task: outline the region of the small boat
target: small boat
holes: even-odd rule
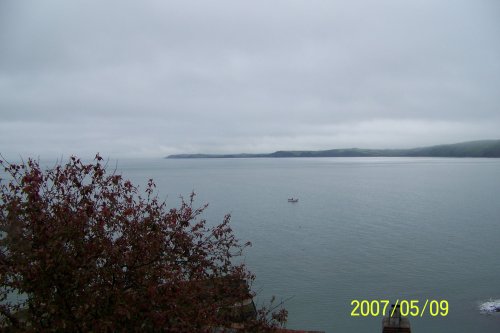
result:
[[[293,198],[288,198],[288,202],[294,203],[298,202],[299,199],[297,198],[295,198],[291,197]]]

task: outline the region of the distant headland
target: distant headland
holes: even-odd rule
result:
[[[170,155],[165,158],[172,159],[205,158],[275,158],[298,157],[455,157],[496,158],[500,158],[500,140],[481,140],[479,141],[473,141],[451,144],[447,144],[407,149],[364,149],[356,148],[336,149],[313,151],[277,151],[272,153],[256,154],[182,154]]]

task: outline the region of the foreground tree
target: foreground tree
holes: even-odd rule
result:
[[[194,193],[187,202],[183,199],[179,207],[170,209],[154,193],[155,184],[150,180],[142,196],[137,188],[119,175],[107,171],[99,154],[93,163],[87,164],[72,156],[68,163],[45,170],[34,159],[18,165],[0,161],[7,177],[0,180],[0,326],[15,331],[135,331],[210,332],[217,328],[234,327],[235,321],[246,331],[269,331],[286,321],[286,310],[274,314],[264,308],[259,310],[257,316],[249,316],[236,304],[251,297],[246,282],[251,282],[255,277],[242,265],[235,265],[232,261],[248,244],[240,244],[231,230],[229,214],[218,226],[209,227],[200,216],[206,206],[193,208]]]

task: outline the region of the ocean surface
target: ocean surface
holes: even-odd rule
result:
[[[196,204],[210,204],[204,216],[211,224],[220,223],[226,213],[232,214],[232,225],[238,237],[253,244],[245,253],[244,261],[257,278],[252,288],[258,293],[257,304],[265,304],[274,294],[289,312],[288,328],[340,332],[381,332],[382,316],[352,317],[352,300],[418,300],[421,308],[426,300],[446,300],[449,305],[448,315],[432,317],[427,311],[422,317],[410,318],[413,333],[500,332],[500,314],[483,314],[478,309],[483,302],[500,298],[500,159],[408,158],[306,158],[262,159],[118,160],[117,169],[136,184],[144,186],[149,178],[154,178],[161,197],[166,199],[170,206],[178,206],[181,194],[186,197],[193,191],[197,194]],[[299,197],[299,203],[288,203],[287,197]]]
[[[500,159],[410,158],[304,158],[263,159],[121,159],[109,163],[135,184],[144,188],[149,178],[154,178],[160,196],[172,207],[179,205],[181,195],[187,198],[193,190],[196,194],[196,205],[210,204],[204,215],[210,224],[220,223],[226,213],[231,213],[234,232],[243,241],[251,241],[253,246],[245,251],[244,262],[257,277],[252,287],[258,294],[256,305],[266,304],[274,294],[289,312],[288,328],[340,332],[372,333],[381,331],[382,316],[352,317],[352,300],[389,300],[392,304],[398,300],[418,300],[421,308],[426,300],[447,300],[449,308],[446,316],[430,316],[429,307],[422,317],[410,317],[412,333],[500,332],[500,313],[484,314],[479,309],[482,303],[500,298]],[[287,197],[299,197],[298,203],[288,203]]]

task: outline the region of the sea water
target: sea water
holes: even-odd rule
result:
[[[253,244],[241,259],[257,277],[252,287],[258,294],[256,300],[257,305],[265,304],[274,294],[289,312],[288,328],[340,332],[381,332],[381,316],[352,316],[353,301],[389,300],[393,304],[396,300],[419,301],[420,308],[427,300],[447,301],[448,307],[447,316],[432,316],[428,310],[422,317],[409,317],[413,333],[500,332],[500,315],[483,310],[485,302],[500,299],[500,159],[408,158],[333,158],[239,159],[158,159],[116,160],[118,171],[135,184],[144,187],[149,178],[154,178],[160,196],[172,207],[179,206],[181,195],[187,198],[193,190],[197,195],[195,205],[210,204],[204,215],[210,224],[220,223],[226,213],[231,213],[233,229],[238,237]],[[288,197],[299,197],[298,203],[288,203]]]
[[[410,158],[308,158],[254,159],[118,160],[118,169],[136,184],[145,184],[148,178],[154,178],[161,197],[166,199],[170,206],[179,205],[179,196],[188,196],[191,191],[197,192],[197,204],[210,203],[204,216],[213,224],[222,221],[224,214],[231,213],[233,229],[240,239],[252,241],[253,246],[246,251],[244,259],[248,268],[258,276],[252,288],[258,293],[257,304],[265,304],[273,294],[278,301],[282,300],[289,313],[288,328],[342,332],[380,332],[382,316],[352,317],[352,300],[389,300],[392,304],[397,300],[418,300],[421,307],[426,300],[447,300],[449,308],[446,316],[433,316],[428,312],[421,317],[410,318],[413,332],[499,332],[500,316],[480,311],[481,303],[500,298],[500,159]],[[292,196],[300,198],[298,203],[289,203],[287,199]]]

